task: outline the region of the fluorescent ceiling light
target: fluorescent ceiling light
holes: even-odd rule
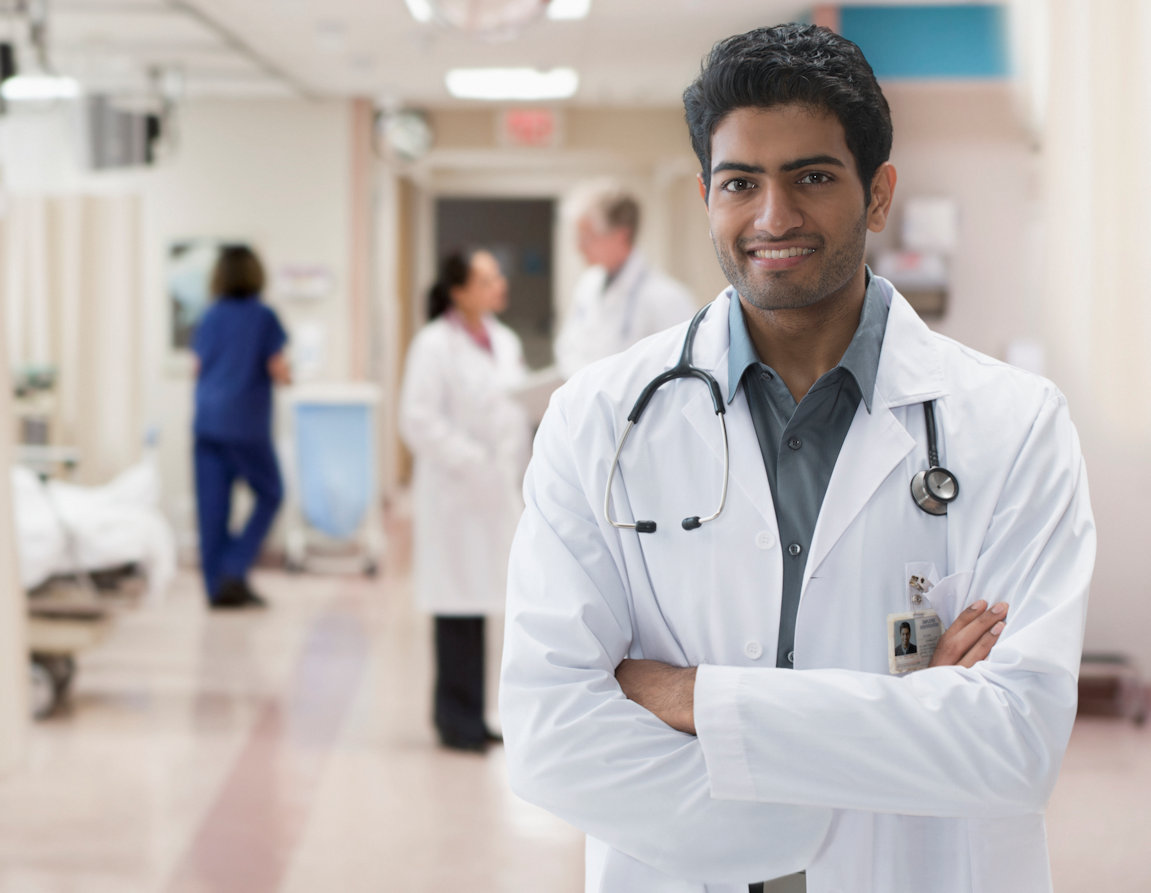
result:
[[[551,0],[547,8],[547,18],[554,20],[565,20],[582,19],[588,16],[591,0]],[[409,0],[409,2],[416,2],[416,0]]]
[[[481,69],[452,69],[446,75],[447,87],[452,96],[457,98],[489,100],[524,100],[528,101],[569,98],[578,90],[579,76],[572,68],[558,68],[548,71],[526,68],[485,68]]]
[[[43,75],[17,75],[3,81],[0,91],[6,101],[45,101],[61,99],[74,99],[80,95],[80,87],[78,82],[72,78]]]
[[[547,7],[546,14],[547,18],[553,20],[574,20],[586,18],[589,13],[591,0],[550,0]],[[409,12],[416,21],[424,23],[433,21],[434,16],[432,6],[429,0],[404,0]]]
[[[433,11],[429,0],[405,0],[409,12],[416,21],[423,22],[430,22],[433,17]]]

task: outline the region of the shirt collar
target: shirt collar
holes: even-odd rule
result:
[[[842,368],[855,379],[868,412],[871,408],[883,339],[889,308],[875,279],[868,268],[866,289],[859,325],[848,347],[836,368]],[[741,300],[733,289],[729,310],[728,404],[734,400],[746,369],[761,363],[744,321]]]

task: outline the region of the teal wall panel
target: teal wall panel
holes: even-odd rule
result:
[[[841,34],[861,46],[879,79],[1002,79],[1009,75],[1005,9],[998,5],[981,5],[840,7]]]

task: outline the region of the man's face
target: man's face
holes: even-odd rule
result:
[[[902,627],[900,631],[901,644],[905,649],[910,643],[911,632],[909,628]]]
[[[613,272],[625,262],[631,250],[630,235],[625,228],[601,228],[592,217],[586,215],[579,218],[577,222],[577,241],[578,247],[587,265],[602,266]]]
[[[835,296],[862,289],[866,231],[880,231],[884,227],[894,184],[894,169],[885,164],[874,178],[871,199],[859,177],[841,125],[833,114],[801,105],[782,105],[766,109],[747,107],[734,110],[720,122],[712,137],[712,166],[710,188],[705,191],[702,175],[699,188],[707,204],[713,244],[727,279],[747,302],[765,311],[808,307]]]

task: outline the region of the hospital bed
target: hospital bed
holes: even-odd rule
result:
[[[286,502],[285,566],[293,572],[308,569],[314,558],[351,559],[365,574],[374,575],[382,562],[386,546],[377,483],[377,408],[380,401],[379,387],[365,383],[304,384],[293,388],[288,395],[291,438],[289,444],[280,451],[287,475]]]
[[[141,583],[146,600],[157,604],[176,570],[175,537],[158,507],[159,483],[151,448],[142,460],[103,486],[85,487],[51,477],[55,472],[75,466],[78,457],[62,447],[17,447],[18,464],[11,469],[19,579],[28,596],[31,701],[34,715],[41,718],[54,712],[66,696],[75,672],[75,654],[97,643],[106,634],[112,618],[108,603],[100,594],[130,578]]]

